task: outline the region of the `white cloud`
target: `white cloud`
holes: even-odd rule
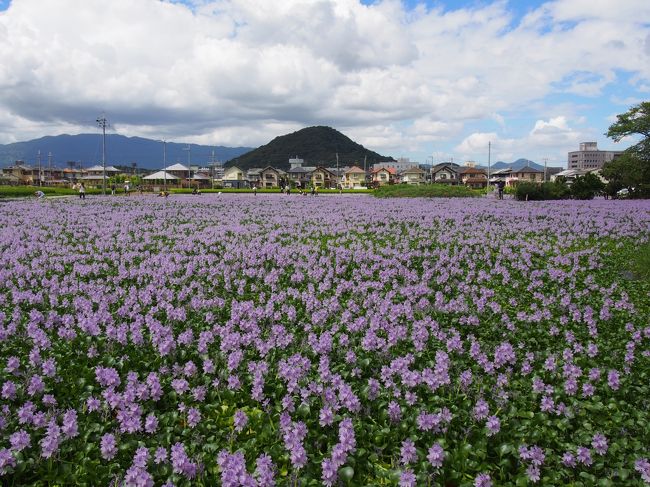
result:
[[[523,148],[518,140],[549,148],[574,143],[577,133],[563,120],[550,117],[545,97],[550,94],[592,96],[596,101],[607,87],[617,83],[620,70],[631,74],[631,90],[650,87],[649,28],[642,20],[650,18],[650,3],[642,0],[620,0],[614,8],[608,0],[565,0],[545,3],[515,24],[506,2],[476,3],[454,10],[420,6],[410,11],[399,0],[385,0],[369,6],[357,0],[285,0],[277,3],[254,0],[200,0],[191,9],[182,4],[155,0],[56,0],[14,0],[0,18],[0,143],[60,132],[84,132],[103,109],[121,133],[232,145],[260,145],[283,133],[316,124],[333,125],[373,150],[430,154],[438,147],[465,138],[457,147],[469,155],[489,136],[513,153]],[[538,122],[529,134],[517,135],[508,115],[528,110]],[[486,130],[464,128],[486,120]],[[640,98],[641,94],[631,91],[624,98]],[[591,131],[602,133],[600,125]]]

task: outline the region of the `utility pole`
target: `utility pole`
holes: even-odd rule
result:
[[[544,158],[544,182],[547,182],[547,158]]]
[[[167,184],[166,171],[167,167],[166,158],[166,140],[163,140],[163,163],[164,183],[164,190],[166,194],[167,188]]]
[[[108,122],[104,114],[96,120],[96,121],[102,130],[102,194],[105,195],[106,193],[106,144],[105,140],[106,136],[106,129]]]
[[[488,188],[490,183],[491,161],[491,141],[489,141],[488,146],[488,175],[487,173],[488,181]]]
[[[339,156],[337,151],[336,156],[336,184],[338,190],[339,188]]]
[[[42,183],[43,176],[41,164],[41,152],[39,149],[37,153],[37,157],[39,172],[39,186],[40,186],[44,185]]]
[[[187,151],[188,153],[188,189],[190,188],[191,184],[191,147],[189,143],[186,148],[182,149]]]
[[[211,155],[211,187],[214,191],[214,179],[215,159],[215,151],[213,148]]]

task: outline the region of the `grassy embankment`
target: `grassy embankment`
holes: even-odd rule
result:
[[[11,198],[34,197],[36,191],[41,190],[46,196],[58,196],[77,195],[79,192],[70,188],[56,187],[21,186],[8,186],[2,185],[0,188],[0,198]],[[102,193],[101,189],[96,189],[86,188],[86,194],[100,194]],[[110,194],[110,189],[106,191]]]
[[[374,196],[382,198],[393,197],[477,197],[483,195],[485,190],[475,190],[467,188],[463,186],[456,186],[436,184],[416,185],[399,184],[397,185],[389,185],[380,187],[373,192]]]

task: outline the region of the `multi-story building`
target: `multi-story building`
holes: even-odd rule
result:
[[[576,169],[585,170],[602,168],[605,163],[611,161],[622,154],[622,151],[606,151],[598,150],[597,142],[584,142],[579,144],[579,150],[569,152],[567,165],[568,169]]]

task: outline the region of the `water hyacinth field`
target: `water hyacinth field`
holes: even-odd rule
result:
[[[613,201],[525,203],[484,199],[378,200],[365,196],[340,196],[224,195],[170,198],[100,198],[10,202],[0,205],[0,478],[3,485],[247,486],[392,485],[408,486],[647,485],[650,481],[650,287],[624,268],[626,254],[650,240],[650,201]]]

